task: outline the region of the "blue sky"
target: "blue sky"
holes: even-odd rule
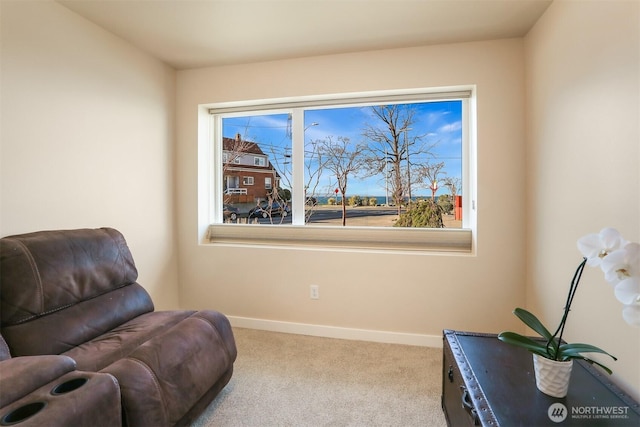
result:
[[[445,162],[444,173],[439,178],[456,177],[461,181],[462,159],[461,103],[457,100],[416,104],[412,104],[415,111],[414,121],[407,135],[409,139],[421,135],[425,143],[434,146],[431,150],[432,156],[424,155],[411,157],[412,164],[427,160],[433,163]],[[291,172],[288,156],[291,152],[291,141],[287,131],[288,114],[240,116],[223,119],[223,136],[232,138],[239,132],[245,139],[256,142],[284,177],[282,187],[288,187],[286,178]],[[379,118],[374,118],[370,106],[341,108],[305,110],[305,144],[330,137],[335,140],[339,137],[349,138],[352,144],[367,143],[362,134],[367,124],[377,126],[382,124]],[[384,174],[375,177],[350,176],[347,197],[355,195],[366,196],[385,196]],[[335,186],[335,178],[325,172],[316,188],[316,196],[330,196]],[[412,189],[412,196],[431,196],[431,191],[424,186],[414,185]],[[442,186],[437,194],[444,194],[449,191]]]

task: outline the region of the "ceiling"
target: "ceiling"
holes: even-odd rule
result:
[[[414,46],[518,37],[524,36],[550,4],[552,0],[56,0],[57,2],[177,69],[184,69],[275,60],[291,58]]]

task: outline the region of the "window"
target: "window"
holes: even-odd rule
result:
[[[474,196],[475,180],[472,155],[470,102],[472,90],[466,89],[447,92],[409,91],[404,94],[365,94],[360,97],[321,98],[272,103],[267,105],[215,106],[209,110],[213,118],[212,152],[223,153],[214,169],[214,214],[210,232],[213,241],[292,242],[311,244],[317,239],[325,245],[342,245],[346,236],[363,234],[363,247],[418,249],[425,247],[443,250],[471,251],[472,229],[475,223]],[[253,155],[253,167],[259,167],[265,183],[264,190],[254,188],[246,194],[229,194],[215,182],[224,182],[215,176],[233,175],[234,171],[252,166],[237,165],[230,160]],[[214,224],[222,223],[221,208],[222,204],[235,206],[240,211],[238,225],[218,227]],[[270,210],[269,215],[251,216],[261,201],[279,208]],[[244,176],[242,183],[253,186],[253,177]],[[244,224],[253,226],[250,233],[243,231]],[[276,230],[258,225],[279,225]]]
[[[237,155],[232,155],[234,154],[225,151],[224,153],[223,151],[223,162],[224,164],[229,163],[240,164],[241,158],[241,157]]]
[[[243,185],[254,185],[254,177],[250,176],[247,176],[243,177]]]

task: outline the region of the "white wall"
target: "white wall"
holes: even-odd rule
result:
[[[0,236],[39,230],[110,226],[122,231],[132,250],[139,272],[139,280],[150,292],[157,307],[178,307],[177,258],[175,253],[173,167],[175,71],[54,2],[2,2],[1,6],[1,109]]]
[[[558,325],[571,278],[582,257],[575,246],[579,237],[608,226],[618,228],[628,240],[640,242],[640,2],[584,2],[555,1],[526,38],[527,104],[527,305],[550,325]],[[621,317],[621,307],[600,270],[587,267],[576,295],[568,322],[567,341],[585,342],[601,347],[620,358],[617,362],[605,363],[614,370],[615,380],[636,397],[640,396],[640,329],[627,325]]]
[[[415,334],[439,337],[443,328],[495,332],[517,326],[511,311],[514,307],[524,304],[524,100],[523,43],[521,39],[368,52],[194,70],[179,71],[177,81],[177,127],[178,247],[182,305],[186,307],[216,307],[228,315],[276,321]],[[198,105],[207,103],[363,91],[459,85],[477,84],[478,102],[478,239],[477,256],[409,255],[403,254],[232,247],[199,245],[198,224]],[[321,300],[309,300],[309,287],[312,283],[320,286]]]

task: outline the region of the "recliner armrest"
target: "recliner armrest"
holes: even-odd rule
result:
[[[0,361],[0,394],[0,408],[10,404],[48,383],[58,378],[67,373],[75,370],[76,366],[76,362],[69,357],[58,355],[45,355],[41,356],[30,356],[16,357],[6,360]]]

